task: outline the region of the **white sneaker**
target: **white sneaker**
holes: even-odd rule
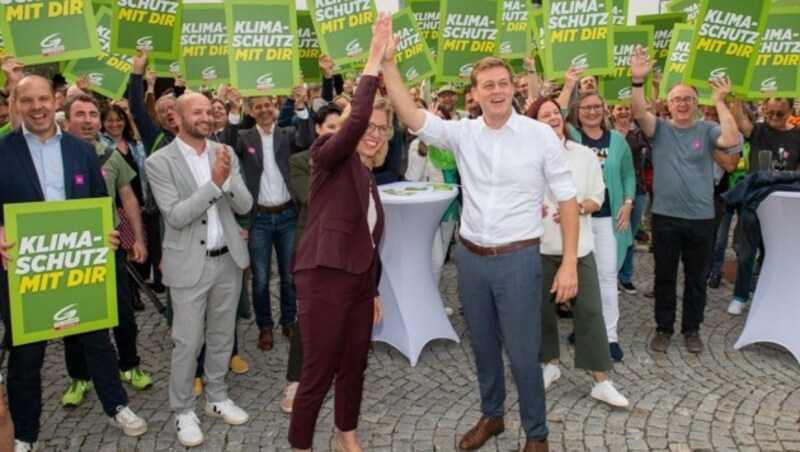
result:
[[[240,425],[249,421],[249,415],[239,407],[230,399],[226,399],[225,401],[214,403],[206,402],[205,409],[206,414],[215,417],[222,417],[226,423],[233,425]]]
[[[590,393],[591,397],[615,407],[626,407],[630,404],[625,397],[621,395],[609,380],[601,382],[595,382]]]
[[[199,425],[199,420],[194,412],[188,412],[190,413],[176,415],[176,431],[179,443],[186,447],[193,447],[199,445],[204,441],[204,437]]]
[[[113,418],[109,418],[109,423],[114,426],[120,428],[125,435],[133,437],[140,436],[146,432],[148,428],[148,426],[145,420],[138,416],[127,406],[122,406],[117,408],[117,413]]]
[[[33,448],[35,443],[30,443],[23,441],[15,439],[14,452],[29,452],[33,451]]]
[[[733,299],[730,303],[727,309],[727,312],[732,315],[740,315],[743,313],[746,303],[741,302],[737,300]]]
[[[560,368],[556,365],[551,364],[547,364],[542,366],[543,377],[544,383],[544,389],[547,390],[551,384],[560,378],[561,376]]]

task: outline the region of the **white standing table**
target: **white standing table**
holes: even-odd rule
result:
[[[431,253],[434,235],[443,215],[458,193],[458,188],[452,185],[450,190],[435,190],[446,184],[435,184],[423,182],[398,182],[379,186],[380,195],[385,214],[385,228],[379,250],[383,268],[379,288],[383,309],[383,321],[374,327],[372,340],[387,343],[401,351],[414,367],[425,344],[434,339],[441,338],[460,341],[447,317],[439,290],[433,279]]]
[[[758,342],[770,342],[786,347],[800,363],[800,286],[796,279],[800,273],[800,243],[797,239],[797,229],[800,224],[800,193],[788,192],[776,192],[771,194],[761,202],[757,210],[765,251],[765,257],[745,326],[733,348],[739,349],[747,345]]]

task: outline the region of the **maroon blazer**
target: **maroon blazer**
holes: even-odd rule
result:
[[[373,173],[362,164],[355,148],[368,127],[378,83],[377,76],[363,76],[360,80],[357,93],[352,102],[350,116],[337,133],[322,135],[313,144],[311,150],[311,175],[309,193],[309,212],[307,225],[294,257],[293,272],[321,267],[335,268],[352,274],[360,274],[369,270],[377,256],[377,252],[384,225],[384,215]],[[377,215],[377,220],[371,239],[367,219],[370,191],[375,200]]]

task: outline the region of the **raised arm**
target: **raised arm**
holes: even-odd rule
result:
[[[399,39],[397,36],[390,40],[383,58],[382,65],[384,80],[386,86],[389,99],[398,117],[399,121],[407,125],[412,132],[416,132],[424,126],[426,115],[424,110],[417,107],[410,93],[405,87],[395,59],[396,46]]]
[[[737,99],[733,103],[730,111],[737,125],[739,130],[746,139],[749,139],[753,131],[754,127],[749,117],[745,112],[741,100]]]
[[[557,101],[562,110],[568,109],[569,107],[571,97],[576,85],[580,79],[583,69],[571,67],[565,75],[565,79],[563,87],[557,99]]]
[[[373,36],[367,62],[362,74],[362,78],[351,105],[351,112],[349,117],[338,131],[324,140],[317,140],[312,148],[312,157],[315,165],[328,170],[332,169],[347,159],[354,151],[356,146],[368,127],[376,92],[378,85],[378,75],[381,63],[387,44],[391,39],[391,19],[389,15],[380,13],[373,28]]]
[[[732,148],[739,144],[740,134],[736,121],[727,106],[726,99],[731,90],[731,83],[729,78],[726,76],[713,79],[709,82],[714,92],[714,98],[722,132],[716,143],[717,147],[724,149]]]
[[[634,118],[643,132],[647,137],[651,137],[655,134],[656,124],[656,117],[647,111],[647,101],[645,97],[644,86],[645,79],[652,69],[652,62],[649,61],[649,55],[645,49],[637,46],[630,58],[632,81],[631,99],[632,103],[632,111]]]
[[[129,83],[129,88],[128,92],[130,109],[136,126],[139,131],[146,152],[149,153],[160,131],[159,127],[151,118],[147,110],[144,97],[142,78],[147,66],[147,52],[143,52],[133,58],[132,71]]]

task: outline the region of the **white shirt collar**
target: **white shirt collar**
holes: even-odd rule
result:
[[[270,128],[269,132],[267,132],[262,128],[258,125],[256,125],[256,127],[258,131],[261,136],[271,136],[273,133],[275,128],[275,124],[273,123]]]
[[[175,140],[181,152],[185,157],[194,156],[198,156],[196,150],[178,137],[176,135]],[[207,150],[208,152],[209,144],[208,140],[205,140],[205,146],[203,152],[199,155],[204,155]]]
[[[27,128],[24,123],[22,123],[21,128],[24,137],[28,137],[33,138],[37,140],[39,140],[39,138],[31,132]],[[59,139],[63,136],[62,131],[58,124],[58,123],[55,124],[56,128],[56,132],[54,136],[48,139],[58,138]]]
[[[478,118],[481,129],[501,130],[506,127],[509,127],[512,131],[517,132],[520,130],[520,125],[521,117],[512,107],[511,115],[503,125],[500,129],[495,129],[488,126],[485,119],[485,115],[482,115]]]

